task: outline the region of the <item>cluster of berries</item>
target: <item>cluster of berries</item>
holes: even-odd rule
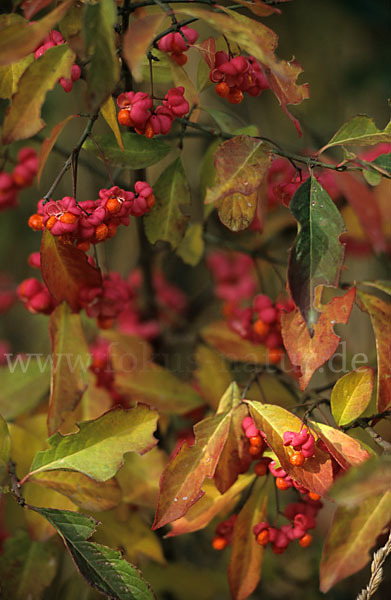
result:
[[[182,26],[177,32],[172,32],[161,38],[158,42],[158,47],[162,52],[169,53],[171,57],[178,65],[183,66],[187,61],[187,57],[184,53],[189,49],[190,45],[194,45],[198,38],[198,33],[197,31],[186,26]]]
[[[217,84],[215,90],[220,97],[225,98],[232,104],[238,104],[244,99],[244,92],[254,97],[259,96],[262,91],[270,87],[257,60],[253,56],[248,57],[240,56],[233,57],[222,51],[217,51],[214,56],[214,63],[209,74],[210,81]]]
[[[29,218],[28,225],[35,230],[49,229],[54,236],[67,236],[68,239],[77,240],[79,248],[85,251],[89,249],[89,243],[95,244],[115,236],[117,228],[120,224],[127,226],[130,220],[130,216],[140,216],[148,212],[154,204],[154,198],[152,189],[146,182],[140,181],[135,184],[135,192],[121,190],[117,185],[109,189],[100,189],[99,194],[100,199],[78,202],[72,197],[67,196],[60,200],[47,202],[39,200],[37,213]]]
[[[60,32],[52,29],[45,38],[42,44],[35,50],[34,57],[36,60],[42,56],[51,48],[66,43]],[[62,77],[58,80],[60,84],[67,93],[71,91],[73,87],[73,83],[79,79],[81,75],[81,69],[77,64],[73,64],[71,70],[71,75],[69,79]]]
[[[207,266],[212,273],[215,283],[215,288],[214,292],[217,298],[224,302],[223,312],[227,317],[234,307],[242,301],[247,300],[253,297],[255,293],[257,285],[254,273],[254,264],[252,258],[248,255],[237,252],[214,251],[207,256],[206,261]]]
[[[17,289],[17,294],[19,298],[24,304],[27,310],[34,314],[40,313],[48,315],[53,311],[56,306],[56,302],[45,285],[35,278],[31,277],[21,282]]]
[[[18,202],[18,194],[21,189],[32,185],[38,169],[38,156],[33,148],[25,147],[20,150],[17,157],[18,162],[11,173],[5,172],[0,172],[0,211],[9,208],[15,207]]]
[[[212,547],[216,550],[222,550],[232,543],[233,534],[235,523],[237,518],[237,514],[233,513],[230,518],[225,520],[218,524],[215,530],[215,535],[212,541]]]
[[[283,440],[284,446],[292,446],[296,452],[290,455],[290,463],[295,466],[302,466],[307,458],[311,458],[314,454],[315,450],[315,440],[313,435],[304,427],[298,432],[286,431],[283,436]]]
[[[255,457],[259,457],[263,452],[266,448],[266,444],[262,435],[262,433],[256,426],[253,419],[249,415],[243,419],[242,423],[242,427],[247,438],[248,438],[250,446],[249,449],[250,454]]]
[[[316,527],[316,517],[318,512],[322,506],[318,496],[314,494],[314,500],[309,496],[302,502],[293,503],[288,505],[285,510],[285,516],[289,519],[290,523],[277,528],[272,526],[266,521],[260,522],[254,526],[253,531],[256,540],[258,544],[265,547],[270,542],[272,550],[275,554],[282,554],[287,548],[290,542],[298,539],[301,547],[308,547],[312,542],[312,536],[307,531]]]
[[[145,135],[148,139],[160,134],[167,135],[176,117],[182,118],[189,110],[189,104],[184,97],[184,87],[180,86],[170,89],[163,99],[163,103],[155,108],[153,106],[153,99],[146,92],[128,92],[120,94],[117,99],[117,103],[120,109],[118,116],[118,120],[120,124],[126,127],[133,128],[138,134]]]

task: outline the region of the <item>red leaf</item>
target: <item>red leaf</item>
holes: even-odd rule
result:
[[[387,303],[375,296],[363,292],[359,292],[357,297],[358,305],[361,309],[369,314],[376,339],[377,361],[377,406],[378,412],[382,412],[386,410],[391,403],[391,346],[390,342],[391,338],[391,305]]]
[[[231,415],[230,411],[207,418],[194,426],[195,442],[191,448],[185,441],[177,454],[170,462],[164,470],[160,482],[160,492],[158,505],[153,528],[156,529],[183,516],[192,505],[203,496],[202,485],[206,477],[212,478],[227,438],[229,430]]]
[[[23,9],[25,18],[29,20],[37,13],[51,3],[51,0],[24,0],[21,6]]]
[[[266,4],[261,0],[247,1],[249,0],[238,0],[238,3],[247,8],[257,16],[269,16],[273,14],[281,14],[281,11],[277,8],[270,5]]]
[[[195,46],[210,69],[214,68],[215,64],[216,43],[214,38],[210,37]]]
[[[320,423],[311,422],[311,426],[319,436],[326,446],[330,453],[341,466],[343,469],[347,469],[352,466],[356,466],[367,460],[370,456],[367,450],[363,449],[359,441],[337,429]]]
[[[330,303],[316,307],[321,314],[317,322],[313,327],[315,333],[311,338],[305,322],[298,309],[281,315],[281,331],[285,347],[293,365],[299,366],[301,371],[300,386],[302,390],[306,388],[314,372],[332,356],[337,349],[340,339],[334,332],[334,323],[347,324],[355,297],[356,289],[352,288],[343,297],[335,297]],[[316,289],[319,291],[320,286]]]
[[[299,467],[295,467],[289,462],[290,451],[283,445],[283,435],[286,430],[299,432],[302,426],[302,421],[291,413],[281,407],[275,405],[263,404],[258,402],[248,401],[251,414],[258,428],[262,430],[266,435],[267,441],[270,446],[278,458],[282,467],[288,474],[291,477],[309,490],[320,495],[324,495],[333,482],[332,463],[329,455],[316,447],[314,456],[306,460],[303,466]]]
[[[51,294],[57,302],[67,301],[73,312],[78,312],[81,308],[79,300],[80,290],[85,287],[99,287],[103,284],[100,271],[89,264],[87,257],[83,252],[69,243],[64,242],[46,230],[43,235],[41,246],[41,271],[43,279]]]
[[[257,586],[261,576],[261,570],[264,548],[257,543],[253,531],[253,526],[260,522],[267,520],[267,482],[261,478],[258,478],[248,499],[239,514],[235,523],[232,546],[232,550],[228,570],[228,578],[231,595],[234,600],[244,600],[250,596]]]
[[[374,545],[378,536],[388,524],[391,518],[391,492],[386,493],[366,500],[355,508],[338,507],[335,514],[323,551],[320,567],[320,590],[325,593],[331,589],[336,583],[363,568],[370,560],[369,552]]]

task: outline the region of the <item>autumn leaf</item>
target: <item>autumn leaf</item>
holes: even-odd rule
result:
[[[205,327],[201,330],[201,334],[206,342],[221,353],[230,360],[255,364],[268,364],[268,349],[263,344],[255,344],[242,338],[230,329],[226,321],[215,321]]]
[[[0,66],[0,98],[11,98],[16,93],[20,78],[29,65],[33,62],[34,58],[32,54],[31,54],[21,60],[5,66]]]
[[[0,489],[1,491],[1,486],[7,478],[8,470],[8,462],[10,457],[11,447],[11,440],[6,422],[0,414]]]
[[[83,34],[85,42],[87,56],[89,61],[87,73],[87,100],[92,111],[96,111],[108,98],[113,91],[118,81],[120,73],[120,63],[116,51],[116,44],[114,28],[117,21],[117,13],[116,8],[112,0],[101,0],[96,4],[87,4],[84,11]]]
[[[221,356],[214,349],[204,345],[199,345],[196,350],[195,356],[195,360],[198,366],[194,373],[201,394],[212,408],[216,410],[218,406],[220,399],[232,380],[232,376],[227,364]]]
[[[32,483],[27,482],[23,487],[23,497],[28,505],[55,509],[77,511],[78,507],[67,497],[54,490],[38,486]],[[36,541],[45,542],[55,536],[55,530],[50,523],[40,515],[31,510],[27,510],[25,516],[26,525],[31,538]]]
[[[155,203],[152,209],[144,219],[146,236],[152,244],[162,240],[170,243],[173,249],[177,248],[182,241],[185,234],[188,218],[181,209],[191,204],[190,190],[182,164],[181,159],[177,158],[169,167],[165,169],[153,187],[155,198]]]
[[[71,412],[79,402],[87,386],[87,371],[90,361],[89,349],[85,338],[79,314],[71,314],[69,307],[66,303],[60,303],[51,315],[49,325],[49,333],[51,341],[53,360],[51,382],[51,390],[48,413],[48,431],[51,435],[61,428],[67,412]]]
[[[346,374],[339,379],[334,386],[331,395],[331,412],[338,426],[342,426],[348,424],[360,416],[366,409],[370,402],[374,385],[374,372],[372,368],[368,367],[359,367],[359,368]]]
[[[100,111],[106,122],[109,126],[114,134],[114,135],[121,150],[124,151],[124,145],[122,140],[121,133],[118,122],[117,117],[114,100],[112,96],[109,96],[107,100],[100,106]]]
[[[10,357],[9,365],[0,367],[1,386],[0,389],[0,413],[6,421],[11,421],[23,413],[27,413],[36,407],[49,391],[50,379],[50,362],[41,356],[36,357],[32,356],[15,355]]]
[[[104,330],[100,335],[110,342],[108,350],[114,369],[117,373],[129,373],[136,370],[145,368],[152,358],[152,346],[143,338],[134,335],[124,334],[114,330]]]
[[[185,441],[178,452],[164,470],[160,480],[160,494],[153,529],[157,529],[183,516],[191,506],[201,498],[204,493],[201,488],[206,477],[212,478],[228,435],[231,417],[230,410],[199,421],[194,427],[195,440],[194,445],[190,446]]]
[[[168,457],[164,451],[156,446],[142,456],[136,453],[129,453],[125,455],[123,465],[116,475],[116,479],[121,489],[122,497],[123,501],[130,504],[141,507],[148,507],[155,510],[158,501],[159,483],[160,476],[168,461]]]
[[[131,22],[123,38],[123,55],[135,80],[139,82],[143,80],[140,70],[140,66],[143,59],[154,39],[163,21],[167,17],[161,12],[157,14],[149,14],[137,15]]]
[[[387,143],[391,143],[391,120],[387,125],[384,130],[379,130],[374,123],[373,119],[364,115],[360,115],[353,118],[342,126],[324,147],[317,153],[319,154],[323,152],[328,148],[336,146],[345,146],[349,145],[362,146],[374,145],[382,142]]]
[[[326,540],[322,555],[320,567],[320,590],[324,593],[328,592],[337,582],[355,573],[364,567],[370,560],[370,552],[378,537],[391,519],[391,491],[369,498],[356,507],[350,508],[339,506],[335,513],[332,525]]]
[[[66,301],[74,312],[78,312],[81,308],[79,299],[81,289],[85,287],[101,287],[102,283],[101,275],[100,271],[89,263],[86,254],[71,244],[60,240],[58,236],[54,236],[46,229],[42,237],[41,250],[41,269],[42,277],[50,292],[57,302]]]
[[[271,148],[262,141],[242,135],[226,141],[218,147],[214,156],[214,160],[217,176],[216,184],[207,190],[205,204],[214,203],[218,210],[219,216],[223,223],[233,231],[237,231],[247,228],[254,218],[257,204],[257,191],[270,166],[271,156]]]
[[[73,559],[79,571],[91,586],[107,596],[119,600],[154,600],[154,595],[149,585],[143,578],[139,570],[122,558],[121,553],[103,545],[87,541],[95,531],[98,522],[91,517],[75,512],[43,508],[33,507],[34,510],[48,520],[60,536]]]
[[[49,449],[37,453],[30,468],[30,472],[24,479],[45,471],[60,470],[70,470],[79,472],[97,481],[105,481],[114,476],[123,463],[123,455],[128,452],[137,452],[142,454],[152,448],[158,441],[152,436],[156,428],[157,413],[145,406],[141,405],[131,409],[125,409],[117,406],[97,419],[78,424],[79,431],[63,436],[58,432],[48,439]]]
[[[192,532],[205,528],[209,524],[213,518],[221,513],[227,513],[233,508],[237,501],[239,494],[253,482],[256,476],[252,474],[247,473],[239,476],[236,482],[223,495],[218,491],[213,481],[205,480],[203,486],[204,495],[192,506],[189,509],[184,516],[176,520],[172,524],[172,529],[165,537],[167,538]]]
[[[267,506],[268,482],[261,478],[257,478],[254,486],[249,497],[237,517],[234,527],[232,546],[232,550],[228,570],[228,580],[232,598],[235,600],[245,600],[250,596],[257,586],[261,577],[261,570],[263,555],[265,548],[257,543],[253,531],[253,527],[258,523],[267,520]]]
[[[391,489],[391,457],[385,454],[381,456],[374,456],[355,467],[350,468],[347,472],[338,477],[334,484],[328,492],[328,496],[338,504],[350,507],[354,507],[371,498],[385,493]]]
[[[359,441],[344,433],[340,430],[324,424],[311,421],[310,425],[320,438],[322,440],[331,456],[340,464],[343,469],[348,469],[352,466],[356,466],[367,460],[370,456],[368,452],[361,445]]]
[[[283,434],[287,431],[294,431],[299,432],[302,427],[302,421],[291,413],[281,407],[275,405],[263,404],[253,401],[247,401],[252,416],[258,428],[266,434],[267,442],[277,457],[283,469],[296,481],[309,490],[319,495],[323,496],[331,485],[333,480],[332,465],[329,455],[316,447],[314,456],[305,460],[304,466],[298,467],[293,466],[290,462],[289,457],[292,450],[284,446]]]
[[[5,65],[16,62],[34,51],[57,22],[61,20],[72,4],[74,0],[68,0],[58,5],[54,10],[38,21],[31,23],[27,22],[18,15],[12,13],[10,21],[0,22],[3,27],[1,32],[0,41],[0,65]],[[8,20],[10,15],[3,15]]]
[[[273,6],[267,4],[261,0],[255,0],[251,1],[245,0],[238,0],[238,3],[247,8],[256,15],[261,17],[268,16],[275,14],[281,14],[281,11],[277,7]]]
[[[391,305],[372,295],[360,291],[357,295],[357,301],[359,308],[369,314],[376,339],[377,363],[377,406],[378,412],[383,412],[388,408],[391,402],[391,348],[390,344],[391,334]]]
[[[45,123],[41,117],[41,109],[47,94],[56,84],[60,77],[69,78],[71,69],[75,56],[65,43],[49,49],[43,56],[31,63],[24,72],[19,81],[17,93],[13,96],[11,105],[7,111],[3,126],[2,138],[4,144],[31,137],[45,127]],[[33,88],[34,93],[30,93]]]
[[[319,285],[337,286],[344,256],[344,247],[339,241],[339,237],[345,230],[343,219],[331,198],[318,182],[315,177],[311,175],[298,189],[290,202],[290,209],[298,224],[298,234],[290,254],[288,269],[288,281],[292,298],[299,309],[311,333],[319,315],[314,306],[315,288]]]
[[[38,161],[37,181],[39,185],[42,174],[44,168],[48,158],[57,140],[64,128],[68,123],[71,120],[79,116],[77,115],[69,115],[68,117],[56,124],[53,128],[49,137],[44,139],[41,145]]]
[[[337,349],[340,339],[334,332],[334,323],[346,324],[348,322],[356,292],[355,288],[351,288],[343,297],[335,297],[330,303],[316,307],[320,312],[320,316],[313,328],[315,333],[311,337],[304,319],[297,308],[289,313],[283,313],[281,317],[281,331],[285,348],[293,365],[300,367],[301,375],[299,380],[302,391],[306,388],[314,372],[332,356]]]
[[[203,224],[198,222],[188,223],[186,231],[182,240],[177,248],[176,253],[183,261],[185,263],[192,266],[196,266],[201,260],[204,253]]]

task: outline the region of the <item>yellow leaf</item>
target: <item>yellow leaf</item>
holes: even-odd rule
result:
[[[118,123],[117,118],[114,101],[112,96],[109,96],[107,100],[103,103],[100,109],[102,115],[113,132],[120,148],[124,152],[124,147]]]

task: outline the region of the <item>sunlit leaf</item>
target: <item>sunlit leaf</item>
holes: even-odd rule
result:
[[[64,128],[70,120],[77,117],[79,115],[69,115],[68,117],[56,124],[53,128],[49,137],[44,139],[42,143],[39,155],[39,161],[38,165],[37,180],[39,184],[41,177],[47,160],[57,140]]]
[[[75,512],[47,509],[34,507],[34,510],[46,518],[56,529],[72,557],[79,571],[91,586],[107,596],[115,600],[154,600],[154,595],[149,585],[142,577],[141,572],[135,567],[123,559],[120,552],[99,544],[87,541],[95,531],[97,523],[93,518]]]
[[[0,568],[1,590],[4,598],[15,600],[41,600],[44,590],[50,585],[54,578],[58,567],[58,549],[54,544],[32,541],[26,532],[18,531],[17,533],[5,541],[2,554],[0,556]]]
[[[338,477],[335,483],[327,494],[338,504],[349,507],[353,507],[358,505],[370,498],[385,493],[391,489],[391,456],[385,455],[373,457],[355,467],[350,468],[346,473]]]
[[[225,361],[215,350],[204,345],[199,345],[195,354],[195,360],[198,366],[194,374],[201,394],[206,400],[212,409],[216,410],[218,406],[220,399],[232,380],[232,376],[228,367]]]
[[[71,412],[79,402],[87,386],[87,371],[90,361],[90,356],[88,347],[81,324],[79,314],[71,314],[69,307],[66,303],[60,303],[52,313],[49,324],[49,332],[51,341],[53,362],[52,369],[51,390],[48,413],[48,431],[50,435],[60,429],[67,412]]]
[[[11,458],[15,465],[15,469],[18,479],[22,479],[29,471],[29,468],[36,453],[45,448],[45,437],[47,436],[46,415],[42,413],[41,415],[35,415],[31,417],[24,418],[21,424],[9,423],[8,426],[11,439]]]
[[[10,457],[11,447],[11,441],[7,424],[3,418],[0,413],[0,486],[2,485],[7,477],[8,467],[8,462]]]
[[[0,367],[1,386],[0,389],[0,413],[6,421],[13,420],[20,415],[31,411],[45,396],[49,390],[50,378],[50,363],[44,355],[34,356],[26,356],[19,354],[9,356],[9,365]]]
[[[164,470],[160,482],[160,495],[153,528],[156,529],[183,516],[192,505],[203,496],[202,485],[206,477],[212,478],[228,435],[231,417],[230,410],[205,419],[194,425],[195,441],[191,448],[185,441],[178,452]]]
[[[163,470],[169,460],[164,451],[155,446],[152,450],[141,456],[136,453],[128,453],[124,458],[124,464],[118,472],[116,478],[121,489],[123,501],[137,506],[155,509],[157,504],[159,488],[159,480]]]
[[[41,271],[43,279],[53,297],[59,302],[66,301],[74,312],[80,311],[80,292],[83,287],[101,287],[102,283],[101,275],[100,271],[89,263],[86,254],[71,244],[60,240],[58,236],[54,236],[46,229],[42,237],[41,250]]]
[[[391,347],[390,343],[391,335],[391,304],[385,302],[375,296],[362,292],[358,292],[357,301],[360,309],[368,313],[370,317],[376,340],[377,362],[377,408],[379,413],[385,411],[391,402]]]
[[[391,142],[391,120],[387,125],[384,130],[379,130],[376,126],[373,119],[364,115],[360,115],[353,118],[342,126],[331,139],[318,153],[324,152],[328,148],[341,145],[351,145],[361,146],[374,145],[381,142]]]
[[[268,487],[267,482],[258,477],[249,497],[239,513],[235,523],[232,544],[232,550],[228,570],[228,580],[232,598],[235,600],[244,600],[249,597],[256,588],[261,577],[261,571],[263,555],[265,548],[257,544],[253,532],[253,528],[258,522],[267,521],[267,497]]]
[[[283,445],[283,434],[287,431],[294,431],[299,432],[302,427],[302,421],[291,413],[279,406],[264,404],[258,402],[248,401],[251,414],[257,426],[266,434],[267,442],[276,455],[282,467],[289,475],[303,486],[309,490],[320,495],[324,495],[333,482],[332,464],[329,455],[316,447],[314,456],[305,460],[304,466],[298,467],[293,466],[289,461],[289,457],[292,450]]]
[[[332,457],[341,465],[343,469],[348,469],[352,466],[356,466],[367,460],[370,456],[366,449],[361,446],[360,442],[340,430],[324,424],[312,421],[310,425],[319,436],[327,448]]]
[[[139,369],[132,370],[128,372],[124,371],[115,374],[115,384],[120,393],[131,402],[143,402],[155,408],[161,412],[184,414],[194,409],[203,404],[202,398],[198,394],[192,386],[176,377],[171,371],[154,363],[150,362],[145,364]]]
[[[48,441],[49,449],[38,453],[31,466],[30,475],[46,471],[57,470],[71,470],[79,472],[98,481],[105,481],[114,476],[123,463],[123,455],[128,452],[144,453],[153,447],[157,442],[153,435],[156,428],[157,413],[145,406],[141,405],[131,409],[114,408],[97,419],[78,424],[79,432],[64,436],[56,432]]]
[[[0,98],[11,98],[16,93],[21,76],[34,59],[32,53],[26,57],[14,63],[0,67]]]
[[[23,497],[28,505],[64,510],[72,510],[77,511],[79,507],[67,497],[54,490],[38,486],[32,483],[27,483],[23,485]],[[55,536],[55,530],[49,522],[37,513],[31,510],[26,510],[24,516],[30,537],[35,541],[44,542]]]
[[[58,5],[54,10],[38,21],[31,23],[27,22],[18,15],[14,14],[11,15],[12,19],[9,19],[10,15],[4,15],[5,20],[0,22],[3,27],[0,37],[0,65],[6,65],[17,61],[36,50],[47,34],[60,19],[64,16],[74,0],[68,0]]]
[[[334,332],[334,324],[339,323],[346,324],[349,319],[355,296],[355,288],[351,288],[343,297],[336,297],[328,304],[317,306],[320,316],[313,328],[315,334],[311,337],[305,321],[297,308],[289,313],[283,313],[281,317],[281,331],[285,348],[293,365],[299,366],[301,371],[300,386],[302,390],[306,388],[314,372],[332,356],[337,349],[340,339]]]
[[[6,114],[3,125],[2,138],[4,144],[31,137],[42,129],[46,125],[41,116],[41,109],[47,93],[52,89],[61,77],[69,78],[71,69],[75,56],[65,43],[49,49],[45,54],[28,66],[19,80],[18,89]]]
[[[378,536],[391,519],[391,492],[369,498],[355,508],[337,507],[333,522],[324,546],[320,567],[320,590],[324,593],[328,592],[337,582],[355,573],[365,566],[370,561],[370,552],[375,543]]]
[[[331,394],[331,410],[336,423],[341,426],[346,425],[361,415],[367,407],[371,399],[374,383],[374,372],[372,368],[368,367],[361,367],[344,375],[335,384]]]
[[[118,122],[115,108],[115,104],[112,96],[109,96],[107,100],[101,105],[100,111],[102,115],[111,129],[117,141],[118,145],[123,152],[125,150],[124,145],[122,140],[121,133]]]
[[[190,194],[190,190],[180,157],[179,157],[167,168],[163,172],[153,187],[155,198],[155,205],[144,219],[146,235],[151,243],[155,243],[160,240],[166,241],[170,243],[173,249],[177,248],[183,239],[185,234],[188,218],[180,209],[191,204]]]
[[[200,500],[190,507],[186,514],[172,523],[172,529],[165,537],[171,537],[200,530],[207,526],[213,518],[221,513],[227,513],[233,508],[237,501],[239,494],[253,482],[255,475],[247,473],[239,476],[236,482],[224,494],[220,494],[213,482],[209,480],[205,480],[202,487],[205,493]]]
[[[133,76],[136,81],[141,81],[143,78],[140,69],[142,60],[147,52],[163,21],[166,17],[162,11],[157,14],[145,14],[137,15],[131,22],[123,38],[123,55]]]
[[[98,151],[96,146],[91,139],[87,139],[83,146],[83,149],[90,151],[102,160],[102,156],[110,164],[114,166],[135,170],[148,167],[158,162],[168,154],[171,150],[170,146],[160,139],[148,139],[144,136],[133,133],[126,132],[121,134],[125,150],[123,151],[119,147],[113,134],[94,135],[94,139],[99,147],[102,155]]]
[[[117,12],[113,0],[101,0],[93,5],[89,3],[85,6],[83,27],[86,50],[89,60],[87,75],[87,99],[92,111],[96,111],[113,91],[120,75],[120,64],[116,52],[116,48],[114,26],[117,21]]]
[[[318,182],[315,177],[311,175],[298,189],[290,202],[290,209],[298,224],[298,235],[291,250],[288,268],[288,280],[292,298],[299,309],[310,331],[318,319],[319,314],[314,307],[315,288],[320,284],[333,286],[337,286],[344,255],[344,247],[339,241],[339,237],[345,230],[343,219],[331,198]]]
[[[242,338],[228,327],[226,321],[214,321],[201,330],[201,334],[206,342],[221,353],[230,360],[255,364],[268,364],[268,350],[263,344],[255,344]]]

